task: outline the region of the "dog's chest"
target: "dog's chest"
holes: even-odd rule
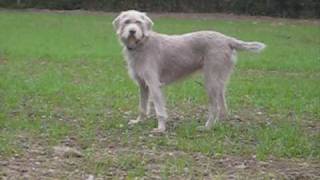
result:
[[[128,68],[128,72],[131,78],[136,81],[143,81],[144,79],[143,74],[144,76],[144,72],[147,68],[147,63],[143,62],[146,60],[144,58],[139,56],[140,55],[132,54],[127,54],[127,60]]]

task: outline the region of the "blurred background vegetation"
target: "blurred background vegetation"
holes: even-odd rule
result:
[[[135,9],[143,11],[162,12],[179,12],[202,13],[222,13],[220,12],[230,13],[252,15],[273,16],[295,18],[320,18],[320,0],[0,0],[0,8],[34,8],[47,9],[70,10],[80,9],[89,10],[96,10],[114,12],[129,9]]]

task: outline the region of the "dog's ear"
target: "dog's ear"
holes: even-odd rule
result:
[[[123,13],[121,11],[120,15],[119,15],[113,20],[112,24],[115,30],[117,31],[119,28],[120,20],[121,18]]]
[[[142,18],[145,22],[145,30],[146,28],[145,32],[145,36],[146,36],[148,37],[151,30],[152,30],[153,22],[147,15],[146,13],[142,13]]]
[[[143,18],[146,22],[148,30],[151,30],[154,23],[153,22],[147,15],[146,13],[143,13],[143,17],[142,15]]]

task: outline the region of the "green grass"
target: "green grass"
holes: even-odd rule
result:
[[[202,113],[199,118],[193,115],[198,112],[199,105],[206,105],[207,100],[204,90],[196,81],[202,82],[201,76],[197,75],[187,80],[165,88],[169,112],[173,109],[184,115],[183,120],[177,122],[165,136],[149,136],[149,131],[157,124],[152,120],[129,129],[127,121],[137,116],[138,90],[135,84],[129,79],[119,44],[111,25],[113,17],[109,15],[41,13],[2,11],[0,17],[0,153],[2,157],[24,152],[24,148],[21,144],[21,137],[26,138],[29,143],[39,140],[50,147],[60,143],[67,137],[74,137],[79,145],[86,152],[93,148],[93,144],[99,144],[98,149],[102,150],[107,146],[100,142],[102,137],[117,141],[119,147],[139,149],[140,146],[151,150],[164,151],[181,151],[191,154],[198,152],[206,156],[218,157],[228,155],[248,157],[254,155],[261,159],[267,159],[271,156],[284,159],[297,158],[308,160],[320,160],[319,138],[320,100],[320,30],[319,25],[282,20],[282,24],[268,20],[253,22],[249,20],[204,20],[165,18],[155,18],[155,30],[163,33],[176,34],[200,30],[215,30],[245,40],[261,41],[267,44],[267,49],[259,55],[243,52],[239,53],[237,66],[228,86],[228,102],[231,115],[239,115],[242,122],[227,121],[217,124],[212,131],[201,133],[196,131],[196,127],[204,123],[206,115]],[[107,158],[97,161],[90,157],[83,170],[96,174],[104,174],[108,168],[115,167],[128,171],[128,177],[145,176],[147,163],[144,156],[128,154],[111,160]],[[173,174],[185,174],[185,167],[192,169],[193,160],[189,157],[182,157],[177,160],[155,161],[161,164],[161,175],[164,179]]]

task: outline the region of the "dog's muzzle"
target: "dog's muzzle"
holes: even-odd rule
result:
[[[136,33],[131,33],[130,31],[130,34],[126,40],[125,39],[126,43],[125,43],[128,50],[133,50],[139,45],[144,37],[142,37],[142,39],[138,39],[133,35]]]

